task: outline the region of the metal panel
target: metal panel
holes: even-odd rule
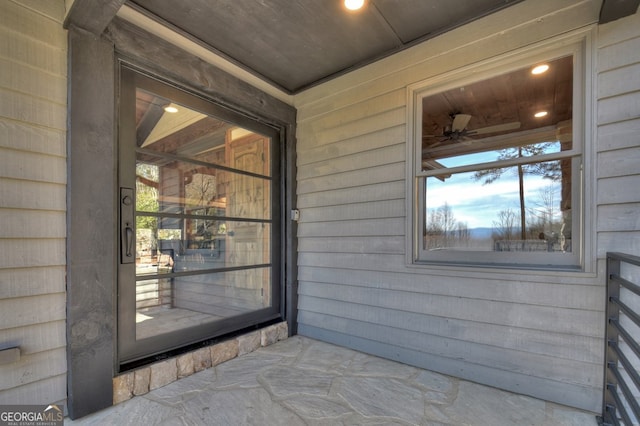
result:
[[[638,327],[640,327],[640,316],[637,311],[640,292],[640,287],[636,283],[640,266],[640,257],[621,253],[607,253],[607,283],[606,330],[604,396],[603,401],[602,416],[605,422],[616,424],[622,419],[625,425],[637,424],[637,420],[640,416],[640,407],[637,395],[640,389],[640,377],[636,369],[637,362],[640,357],[640,345],[638,341]]]

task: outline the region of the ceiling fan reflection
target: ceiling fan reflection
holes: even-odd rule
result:
[[[471,140],[469,136],[479,135],[503,132],[519,129],[522,123],[518,122],[513,122],[494,125],[476,129],[467,129],[467,126],[472,117],[471,115],[457,113],[459,114],[452,114],[451,116],[453,120],[450,129],[448,126],[443,129],[443,133],[440,135],[423,135],[423,139],[435,138],[440,139],[432,144],[430,144],[431,147],[436,146],[444,142],[451,141],[455,142],[467,140]]]

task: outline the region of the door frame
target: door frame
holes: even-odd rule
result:
[[[113,378],[118,372],[117,345],[117,311],[118,217],[119,197],[117,189],[117,95],[119,63],[123,61],[151,74],[159,75],[193,93],[202,95],[249,117],[281,129],[281,183],[282,205],[281,252],[284,291],[281,297],[281,305],[291,335],[296,334],[297,296],[297,224],[286,214],[295,208],[295,144],[296,110],[291,106],[181,49],[117,17],[100,37],[73,26],[69,27],[69,103],[67,218],[67,321],[68,409],[70,418],[74,419],[113,405]]]

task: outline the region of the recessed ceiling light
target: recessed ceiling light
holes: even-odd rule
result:
[[[364,5],[365,0],[344,0],[344,4],[347,9],[353,11],[361,9]]]
[[[164,108],[165,111],[169,113],[177,113],[179,109],[173,106],[169,105]]]
[[[539,118],[545,117],[548,113],[547,111],[541,111],[534,114],[534,117]]]
[[[545,72],[549,69],[549,65],[545,64],[544,64],[536,66],[532,69],[531,73],[535,75],[541,74]]]

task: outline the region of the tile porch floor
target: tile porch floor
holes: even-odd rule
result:
[[[65,419],[65,425],[287,425],[497,425],[596,426],[597,422],[594,414],[456,379],[299,336],[296,336],[231,360],[110,408],[75,421]]]

